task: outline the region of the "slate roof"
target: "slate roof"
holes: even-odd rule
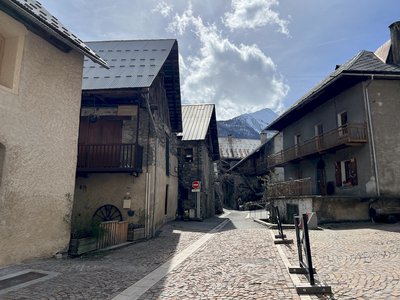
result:
[[[260,146],[261,142],[260,140],[250,139],[242,139],[231,137],[233,138],[227,137],[221,137],[217,140],[219,141],[219,146],[221,159],[235,159],[239,160],[244,158],[251,154],[256,148]]]
[[[165,91],[167,96],[170,116],[171,126],[174,132],[182,132],[181,105],[180,84],[179,71],[179,59],[178,44],[175,39],[160,39],[158,40],[142,40],[104,41],[88,42],[87,44],[102,56],[109,65],[109,70],[101,68],[86,58],[84,63],[82,88],[84,92],[91,92],[95,91],[101,93],[106,90],[113,92],[117,90],[128,89],[149,88],[159,73],[163,73]]]
[[[312,101],[317,100],[319,93],[335,82],[338,79],[343,76],[350,75],[352,76],[357,75],[363,76],[368,75],[400,75],[400,67],[396,65],[384,63],[381,59],[372,52],[363,50],[343,65],[337,67],[337,69],[328,76],[297,101],[291,107],[268,126],[264,130],[280,130],[284,121],[293,111],[298,109]]]
[[[113,89],[126,88],[145,88],[150,87],[153,81],[165,63],[173,48],[176,44],[176,40],[172,39],[164,40],[137,40],[115,41],[108,41],[88,42],[87,44],[101,55],[109,65],[110,69],[106,70],[99,67],[91,61],[85,60],[83,75],[83,90]]]
[[[191,105],[182,105],[182,125],[183,129],[182,132],[177,135],[180,136],[182,141],[199,141],[206,140],[208,131],[211,136],[211,141],[213,145],[213,159],[216,160],[220,157],[218,141],[217,123],[216,121],[215,104],[195,104]]]
[[[86,56],[95,62],[107,68],[107,63],[81,40],[67,29],[61,22],[43,7],[41,3],[35,0],[0,0],[0,9],[26,25],[29,29],[38,34],[62,50],[69,50],[65,46],[72,48]],[[59,42],[54,41],[55,37]],[[66,44],[63,46],[60,43]]]

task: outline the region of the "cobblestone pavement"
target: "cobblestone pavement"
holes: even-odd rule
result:
[[[271,231],[247,218],[245,212],[232,212],[229,216],[231,221],[181,264],[141,296],[140,300],[170,299],[301,299],[297,294],[287,270],[278,252],[277,247],[281,248],[292,265],[297,265],[297,245],[273,245]],[[221,223],[224,219],[214,218],[201,222],[172,222],[163,227],[161,232],[156,238],[116,250],[88,255],[73,259],[51,259],[34,261],[0,269],[0,277],[23,270],[33,269],[60,273],[56,277],[0,296],[4,300],[21,299],[111,299],[164,263],[197,240],[212,228]],[[317,279],[333,287],[334,296],[312,296],[308,299],[400,299],[400,224],[389,225],[385,224],[356,223],[354,224],[338,224],[326,226],[321,230],[310,231],[311,244],[314,264],[318,272]],[[294,231],[285,229],[288,238],[295,238]]]
[[[140,279],[166,261],[172,256],[186,247],[225,219],[212,218],[202,222],[172,222],[163,227],[158,237],[147,241],[134,244],[121,249],[84,256],[72,259],[55,259],[39,260],[12,266],[0,269],[0,277],[27,269],[33,269],[61,273],[57,277],[37,284],[1,295],[1,300],[21,299],[110,299]]]
[[[248,219],[244,220],[244,213],[234,212],[229,216],[232,222],[226,226],[188,259],[140,298],[144,300],[161,299],[300,299],[295,290],[288,273],[273,243],[269,229]]]
[[[314,265],[317,271],[316,278],[331,286],[335,296],[327,299],[400,299],[400,224],[346,223],[348,224],[337,224],[324,226],[323,230],[310,230],[311,249]],[[298,264],[297,249],[296,244],[289,246],[281,246],[292,265]],[[295,238],[294,230],[284,230],[289,238]]]

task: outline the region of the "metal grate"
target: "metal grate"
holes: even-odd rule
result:
[[[47,275],[45,274],[34,272],[29,272],[24,274],[1,280],[0,281],[0,290],[1,290],[15,286],[24,283],[41,278]]]
[[[4,276],[0,277],[0,295],[34,284],[40,282],[50,279],[58,275],[58,273],[53,272],[49,272],[37,270],[33,270],[29,269],[30,270],[25,270]]]

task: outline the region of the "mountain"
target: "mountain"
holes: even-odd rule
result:
[[[260,139],[260,132],[269,124],[279,116],[270,109],[266,108],[252,113],[242,114],[232,119],[223,121],[217,121],[218,129],[218,137],[226,137],[231,134],[233,137],[247,139]]]

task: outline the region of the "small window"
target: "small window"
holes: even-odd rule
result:
[[[24,40],[25,35],[27,31],[26,27],[21,23],[12,18],[6,14],[0,11],[0,87],[5,90],[17,94],[18,92],[19,75],[22,61]]]
[[[297,135],[295,135],[294,138],[295,151],[295,155],[297,156],[301,155],[300,142],[301,144],[301,135],[299,134]]]
[[[4,145],[0,143],[0,186],[1,186],[3,174],[4,163],[5,159],[5,147]]]
[[[338,119],[338,123],[339,135],[343,135],[347,134],[347,126],[346,126],[348,123],[348,116],[346,111],[339,113],[337,117]]]
[[[166,138],[166,142],[165,155],[166,171],[166,175],[169,176],[170,174],[170,146],[169,142],[170,143],[168,138]]]
[[[353,159],[342,161],[340,161],[336,162],[335,168],[336,178],[336,186],[354,186],[358,185],[357,167],[356,160],[355,158],[351,158]]]
[[[299,134],[297,135],[295,135],[294,139],[294,143],[296,146],[300,144],[301,140],[301,135]]]
[[[318,137],[323,135],[323,124],[321,123],[317,124],[315,126],[315,136]]]
[[[2,62],[4,54],[5,39],[4,39],[3,35],[0,34],[0,67],[2,64]]]
[[[185,162],[193,162],[193,148],[188,148],[184,149],[184,158]]]
[[[348,123],[348,119],[347,112],[345,111],[338,114],[338,125],[339,127],[344,126]]]
[[[166,188],[165,197],[165,201],[164,214],[167,215],[168,213],[168,198],[169,186],[167,183]]]

